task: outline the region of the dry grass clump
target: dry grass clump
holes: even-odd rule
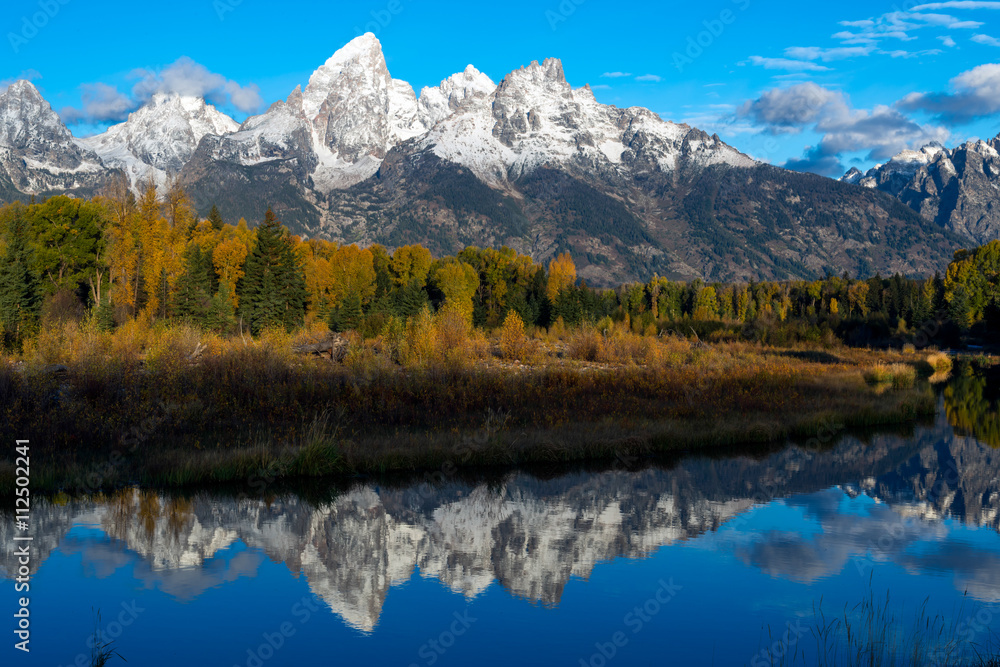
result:
[[[909,389],[914,386],[917,374],[916,369],[909,365],[900,363],[888,364],[878,362],[864,372],[864,378],[869,385],[885,387],[889,386],[897,390]]]
[[[941,352],[935,352],[928,356],[926,360],[927,365],[931,368],[934,374],[949,373],[953,367],[953,362],[950,356]]]
[[[692,348],[691,344],[686,339],[660,338],[653,336],[635,334],[619,326],[606,326],[602,328],[580,328],[569,338],[567,353],[569,358],[582,361],[616,365],[657,365],[665,363],[680,363],[688,356]]]

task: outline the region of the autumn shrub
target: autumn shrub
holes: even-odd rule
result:
[[[507,315],[500,330],[499,347],[501,357],[506,360],[517,360],[523,358],[528,342],[523,321],[516,311],[510,310]]]
[[[879,361],[864,373],[865,380],[872,385],[890,386],[894,389],[908,389],[914,386],[917,374],[915,367],[905,364],[886,364]]]
[[[941,352],[936,352],[929,355],[926,360],[927,365],[932,369],[934,373],[946,373],[951,371],[953,367],[953,363],[950,356]]]
[[[867,383],[871,385],[880,385],[892,383],[892,374],[889,366],[881,362],[878,362],[864,372],[864,377]]]
[[[892,384],[893,388],[898,390],[903,389],[909,389],[914,386],[916,379],[916,369],[912,366],[905,364],[894,364],[889,368],[892,375]]]
[[[86,315],[86,310],[83,304],[74,292],[68,289],[60,289],[45,299],[42,307],[41,322],[41,330],[43,331],[48,328],[61,326],[69,322],[79,323],[83,321]]]
[[[459,308],[451,308],[446,306],[434,317],[435,353],[436,361],[444,363],[450,367],[460,367],[477,358],[475,352],[470,345],[471,322],[467,315]]]
[[[432,361],[437,350],[435,323],[429,308],[425,306],[417,315],[409,319],[406,326],[406,338],[407,346],[406,355],[402,360],[404,365],[421,365]]]
[[[200,351],[203,340],[206,336],[202,331],[188,325],[177,325],[161,331],[159,335],[149,341],[149,348],[145,355],[145,365],[150,371],[163,373],[169,375],[181,372],[186,365],[190,365],[194,355]]]
[[[597,362],[601,356],[604,337],[597,331],[587,328],[579,330],[569,339],[567,351],[569,358],[582,361],[593,362]]]

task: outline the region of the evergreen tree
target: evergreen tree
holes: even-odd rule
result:
[[[213,229],[219,231],[223,229],[224,223],[222,216],[217,207],[213,204],[207,219],[212,225]]]
[[[217,292],[210,302],[207,317],[207,326],[213,330],[224,334],[229,332],[234,328],[236,321],[232,295],[228,283],[222,281]]]
[[[15,347],[19,347],[24,338],[36,329],[39,323],[42,300],[41,282],[35,271],[34,254],[29,244],[27,220],[22,207],[16,207],[7,225],[6,251],[0,267],[0,331],[6,344]]]
[[[211,270],[211,258],[202,251],[201,247],[195,244],[190,247],[185,254],[185,271],[177,281],[172,304],[172,316],[188,319],[200,325],[205,325],[211,301],[211,280],[209,274]]]
[[[263,225],[257,229],[257,241],[246,265],[245,274],[239,286],[241,317],[255,336],[269,326],[284,326],[288,331],[303,323],[306,309],[307,291],[304,273],[298,262],[291,239],[272,211],[268,208]]]
[[[100,303],[95,306],[94,315],[96,325],[98,330],[104,332],[110,332],[114,330],[116,326],[111,290],[109,289],[102,295]]]
[[[343,332],[354,330],[358,330],[361,326],[364,315],[360,294],[356,292],[351,292],[346,295],[342,304],[337,308],[332,309],[331,316],[330,326],[332,330]]]
[[[395,312],[399,317],[407,318],[416,316],[428,303],[428,297],[423,285],[423,281],[419,279],[415,279],[399,289],[395,292],[394,307]]]

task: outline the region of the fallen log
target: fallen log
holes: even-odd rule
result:
[[[333,361],[342,362],[346,355],[348,346],[347,341],[342,337],[336,334],[331,334],[321,340],[314,342],[302,344],[294,347],[293,350],[296,354],[313,355],[328,357]]]

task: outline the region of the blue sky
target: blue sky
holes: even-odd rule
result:
[[[602,0],[509,1],[504,3],[446,3],[417,0],[335,3],[288,0],[279,5],[261,0],[175,0],[171,4],[72,0],[7,0],[4,11],[1,82],[30,77],[78,135],[90,134],[123,117],[155,89],[195,86],[239,121],[285,97],[343,44],[367,29],[381,39],[392,74],[420,89],[472,64],[498,81],[511,70],[548,56],[561,58],[572,85],[592,84],[599,101],[620,106],[644,105],[667,119],[699,126],[759,159],[833,175],[852,166],[869,167],[900,150],[936,140],[951,145],[973,138],[993,138],[1000,128],[1000,1],[813,3],[783,0],[709,0],[702,2],[613,2]]]

